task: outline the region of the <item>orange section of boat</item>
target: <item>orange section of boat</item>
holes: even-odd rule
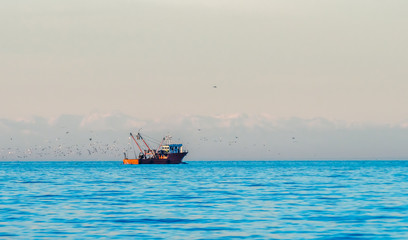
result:
[[[123,162],[123,164],[139,164],[139,159],[124,159]]]

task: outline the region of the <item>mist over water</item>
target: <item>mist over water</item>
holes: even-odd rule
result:
[[[181,165],[123,165],[120,161],[86,162],[67,161],[63,162],[0,162],[0,238],[43,239],[58,238],[79,239],[84,238],[133,239],[408,239],[408,162],[402,161],[214,161],[194,161]]]

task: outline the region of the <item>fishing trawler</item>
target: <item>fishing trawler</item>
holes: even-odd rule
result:
[[[136,139],[131,132],[130,135],[140,152],[138,157],[133,159],[128,159],[126,153],[124,153],[124,157],[123,164],[178,164],[182,163],[183,158],[187,155],[188,151],[183,151],[183,144],[175,144],[171,143],[171,137],[169,136],[163,138],[158,148],[157,149],[153,149],[147,144],[145,140],[140,133],[136,134]],[[144,144],[147,149],[142,149],[141,144],[139,144],[138,140]]]

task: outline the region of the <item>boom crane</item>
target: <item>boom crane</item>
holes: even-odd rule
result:
[[[134,137],[132,133],[130,133],[130,135],[136,144],[142,154],[143,154],[143,152],[141,148]]]
[[[162,145],[165,139],[166,138],[163,138],[157,150],[157,152],[158,152]]]
[[[138,134],[138,138],[142,139],[142,140],[148,149],[150,153],[151,152],[152,153],[154,157],[156,157],[155,152],[150,149],[150,148],[143,138],[139,132]]]

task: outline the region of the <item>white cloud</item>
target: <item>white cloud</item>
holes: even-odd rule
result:
[[[165,135],[169,134],[173,136],[174,141],[182,142],[190,151],[187,160],[274,160],[297,159],[303,160],[312,159],[406,159],[408,155],[408,128],[403,124],[396,126],[383,125],[351,124],[339,122],[333,122],[323,118],[305,119],[296,118],[284,119],[275,119],[271,116],[239,114],[206,116],[188,115],[165,119],[139,119],[119,113],[93,113],[85,116],[75,115],[63,115],[54,119],[34,118],[27,121],[4,119],[0,119],[1,143],[1,151],[0,158],[7,159],[11,158],[18,159],[91,159],[120,160],[124,151],[131,151],[128,136],[129,132],[137,132],[140,128],[142,133],[159,140]],[[30,149],[30,155],[27,155],[27,149]],[[8,154],[11,147],[13,154]]]

